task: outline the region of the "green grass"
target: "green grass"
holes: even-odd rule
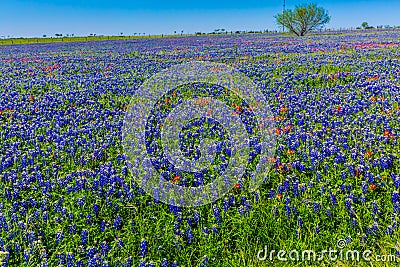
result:
[[[47,37],[25,38],[14,38],[0,39],[0,45],[26,44],[47,43],[58,43],[79,42],[100,41],[123,40],[147,39],[168,38],[176,38],[192,36],[211,36],[232,35],[231,33],[225,34],[218,34],[204,33],[200,35],[198,34],[170,34],[148,35],[134,35],[124,36],[126,35],[120,36],[78,36],[70,37],[72,36],[66,37],[68,36],[62,37]],[[260,34],[258,33],[245,33],[248,34]]]
[[[56,37],[52,38],[48,37],[44,38],[16,38],[4,39],[0,39],[0,45],[24,44],[47,43],[55,43],[80,42],[97,41],[120,40],[129,40],[149,38],[162,38],[162,35],[145,35],[143,36],[98,36],[76,37]]]

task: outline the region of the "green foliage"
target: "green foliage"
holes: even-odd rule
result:
[[[303,36],[309,32],[320,28],[324,25],[330,21],[330,17],[325,9],[321,7],[318,7],[314,4],[304,5],[296,6],[295,10],[287,10],[282,13],[275,16],[276,22],[280,25],[289,29],[290,32],[295,34],[298,36]]]
[[[373,29],[374,27],[369,25],[367,22],[363,22],[361,25],[362,28],[365,29]]]

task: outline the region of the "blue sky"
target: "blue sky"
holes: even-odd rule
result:
[[[140,1],[132,0],[114,0],[110,1],[102,0],[0,0],[0,36],[26,37],[47,35],[52,37],[56,33],[82,35],[93,33],[107,35],[118,34],[122,32],[127,35],[138,33],[154,34],[179,32],[183,31],[187,33],[200,32],[210,32],[216,29],[223,28],[230,31],[241,30],[251,30],[278,29],[273,16],[281,11],[283,0],[243,0],[239,1],[233,0],[144,0]],[[400,0],[388,0],[384,1],[372,0],[357,1],[353,0],[286,0],[287,9],[293,8],[300,3],[314,3],[327,9],[332,18],[327,28],[345,28],[359,26],[363,21],[367,21],[370,25],[400,25],[400,17],[398,13],[400,9]]]

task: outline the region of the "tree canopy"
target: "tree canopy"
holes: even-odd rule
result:
[[[299,36],[303,36],[309,32],[320,28],[324,25],[330,21],[330,17],[325,9],[314,4],[310,4],[306,5],[305,4],[298,6],[293,10],[286,10],[282,13],[275,16],[277,24],[287,28],[291,32]]]

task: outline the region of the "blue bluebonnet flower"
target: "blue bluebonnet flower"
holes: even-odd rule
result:
[[[342,180],[345,180],[347,177],[347,172],[343,171],[342,170],[341,175]]]
[[[253,208],[252,207],[249,200],[246,200],[244,204],[246,211],[247,212],[251,212],[249,211]]]
[[[169,265],[168,260],[165,258],[163,258],[161,262],[161,267],[168,267]]]
[[[400,258],[400,244],[398,243],[396,243],[395,248],[395,252],[396,258]]]
[[[206,227],[205,227],[201,230],[205,233],[203,234],[209,235],[210,233],[208,228]]]
[[[232,193],[229,198],[229,202],[230,206],[236,205],[235,204],[235,197]]]
[[[399,190],[400,184],[400,178],[399,176],[395,174],[391,174],[391,177],[397,190]]]
[[[123,248],[124,246],[123,240],[121,238],[117,237],[117,241],[118,247]]]
[[[194,237],[193,234],[191,227],[188,227],[186,231],[185,232],[188,244],[191,244],[193,240]]]
[[[216,220],[218,225],[220,225],[222,221],[220,210],[218,206],[217,205],[213,205],[213,208],[214,216]]]
[[[379,214],[380,213],[377,205],[376,201],[374,201],[371,203],[372,209],[372,214],[375,215]]]
[[[326,191],[325,186],[323,185],[321,185],[320,190],[321,191],[321,195],[324,195]]]
[[[70,267],[75,266],[75,257],[73,253],[67,253],[67,267]]]
[[[258,202],[260,201],[260,193],[258,189],[255,193],[254,191],[255,201]]]
[[[81,242],[83,246],[86,246],[88,243],[88,231],[89,230],[85,229],[81,231]]]
[[[64,234],[63,234],[62,230],[58,230],[56,234],[56,243],[57,245],[61,243],[64,238]]]
[[[321,208],[321,204],[317,202],[314,202],[313,207],[314,213],[319,213],[319,212]]]
[[[224,198],[223,202],[224,212],[227,212],[230,206],[229,200],[226,198]]]
[[[93,207],[93,211],[96,216],[98,216],[100,211],[100,208],[98,204],[94,204]]]
[[[345,202],[345,206],[349,213],[352,213],[353,212],[353,208],[352,206],[353,200],[350,198],[346,198]]]
[[[30,255],[29,250],[26,249],[23,254],[24,260],[25,260],[25,264],[28,265],[30,259]]]
[[[347,188],[345,184],[342,184],[341,186],[341,190],[343,193],[347,191]]]
[[[278,189],[276,190],[278,190],[278,194],[282,194],[284,191],[285,190],[282,184],[281,183],[278,185]]]
[[[246,213],[245,207],[242,205],[241,204],[238,208],[238,211],[241,216],[245,215]]]
[[[296,236],[299,237],[301,232],[301,229],[299,228],[298,227],[295,231]]]
[[[272,199],[275,197],[275,191],[272,189],[271,189],[269,194],[269,198]]]
[[[178,212],[181,212],[181,208],[177,206],[176,206],[175,202],[173,198],[171,198],[169,206],[170,211],[176,215],[177,215]]]
[[[214,234],[218,234],[219,232],[218,227],[217,229],[217,225],[213,225],[212,230],[214,233]]]
[[[326,214],[328,217],[332,217],[332,212],[330,208],[327,208],[326,210]]]
[[[89,214],[87,214],[86,219],[86,225],[91,225],[91,215]]]
[[[391,238],[393,236],[394,230],[392,226],[390,224],[386,229],[386,235],[389,235]]]
[[[101,243],[101,254],[104,256],[106,256],[110,250],[110,248],[109,244],[105,241]]]
[[[362,191],[365,195],[368,191],[368,186],[366,182],[364,181],[362,181]]]
[[[286,212],[286,216],[289,220],[291,217],[291,209],[288,203],[287,205],[286,203],[285,208]]]
[[[315,233],[318,234],[320,233],[320,229],[319,226],[316,226],[315,229]]]
[[[396,191],[393,191],[392,196],[392,203],[394,204],[400,202],[400,196],[398,192],[399,191],[394,190]]]
[[[330,193],[330,194],[332,205],[337,206],[338,204],[337,200],[336,195],[331,192]]]
[[[181,236],[180,223],[181,222],[175,222],[174,225],[174,234],[179,236],[180,234]]]
[[[205,255],[205,257],[204,255],[201,263],[201,267],[207,267],[209,263],[208,257]]]
[[[297,221],[298,223],[298,227],[301,228],[302,228],[303,224],[303,221],[301,217],[298,217]]]
[[[245,196],[241,196],[240,200],[240,204],[243,205],[245,205],[245,203],[247,199]]]
[[[105,231],[106,225],[105,221],[101,221],[100,226],[100,231],[103,232]]]
[[[364,235],[361,236],[361,242],[362,244],[366,244],[368,239],[368,236],[364,234]]]
[[[201,215],[200,214],[196,209],[193,213],[193,217],[196,224],[198,224],[200,222],[201,218]]]
[[[290,188],[289,181],[290,180],[286,179],[283,184],[284,190],[284,192],[288,193],[289,191],[290,193]]]
[[[147,241],[143,238],[140,243],[140,257],[144,258],[147,254],[148,250],[147,245]]]
[[[117,215],[114,221],[114,227],[116,230],[120,230],[122,227],[122,219],[120,215]]]
[[[358,224],[356,218],[352,217],[351,220],[351,224],[354,226],[352,227],[356,227]]]
[[[293,195],[296,197],[300,196],[299,195],[299,183],[297,180],[292,182],[292,187]]]

